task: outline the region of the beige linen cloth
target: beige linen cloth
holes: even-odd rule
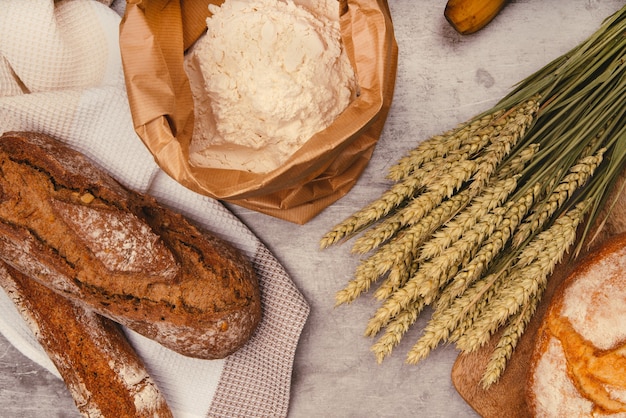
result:
[[[295,349],[310,308],[277,260],[243,223],[218,202],[185,189],[161,171],[134,131],[125,90],[118,41],[120,14],[125,5],[116,0],[111,6],[94,0],[3,0],[0,10],[0,131],[28,130],[46,133],[64,141],[89,157],[127,187],[152,195],[163,204],[174,208],[237,246],[251,259],[260,278],[264,318],[252,340],[242,349],[226,359],[211,361],[185,358],[129,330],[127,335],[160,387],[176,417],[281,417],[287,414]],[[25,355],[58,376],[58,373],[4,292],[0,291],[0,332]]]

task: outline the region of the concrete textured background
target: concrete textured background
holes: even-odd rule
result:
[[[305,225],[299,226],[237,207],[230,207],[270,249],[285,267],[311,306],[311,314],[303,332],[296,355],[292,384],[289,417],[471,417],[477,415],[459,396],[451,383],[450,371],[457,354],[453,347],[441,347],[419,365],[409,366],[404,363],[406,353],[419,336],[420,328],[429,316],[426,311],[387,360],[378,365],[369,349],[373,341],[363,336],[364,326],[378,304],[368,296],[362,297],[351,305],[334,308],[334,295],[351,277],[359,261],[347,244],[320,251],[319,239],[331,227],[382,193],[389,185],[384,178],[388,168],[421,140],[444,131],[487,109],[506,94],[514,84],[581,42],[599,26],[603,19],[623,6],[623,0],[578,0],[545,2],[537,0],[513,1],[483,31],[467,36],[458,35],[442,17],[446,1],[389,0],[399,51],[398,75],[394,100],[388,120],[370,164],[350,193]],[[74,405],[63,383],[28,360],[0,336],[0,417],[77,417]]]

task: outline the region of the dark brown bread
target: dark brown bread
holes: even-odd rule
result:
[[[121,418],[126,417],[165,418],[173,417],[165,399],[119,328],[117,324],[65,298],[16,271],[0,261],[0,285],[11,299],[62,376],[79,411],[84,417],[102,417]]]
[[[223,358],[240,348],[250,339],[261,318],[260,294],[257,279],[249,262],[239,251],[206,231],[200,231],[179,214],[159,205],[153,198],[127,190],[90,162],[87,158],[48,136],[30,132],[9,132],[0,137],[0,258],[21,272],[64,296],[85,304],[99,313],[183,355],[208,359]]]

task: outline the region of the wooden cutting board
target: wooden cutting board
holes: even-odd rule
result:
[[[531,356],[534,346],[534,339],[553,294],[560,284],[576,266],[576,262],[570,253],[556,268],[551,277],[541,302],[512,356],[503,375],[498,383],[493,385],[487,390],[483,390],[480,384],[481,376],[493,349],[498,339],[496,334],[490,343],[477,352],[465,355],[459,355],[452,369],[451,375],[454,386],[463,399],[479,414],[485,418],[524,418],[531,417],[525,401],[525,393],[527,374]],[[598,234],[593,243],[587,250],[583,249],[577,260],[581,260],[585,255],[604,242],[611,236],[626,231],[626,192],[619,194],[618,203],[612,211],[606,223]],[[615,187],[614,195],[620,190],[625,178],[625,172],[620,178]]]

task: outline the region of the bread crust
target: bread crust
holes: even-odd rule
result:
[[[186,356],[208,359],[224,358],[242,347],[251,337],[261,318],[260,293],[257,278],[249,261],[235,248],[207,231],[199,230],[180,214],[160,205],[151,197],[126,189],[82,155],[49,136],[31,132],[9,132],[0,137],[0,258],[19,271],[55,291]]]
[[[608,240],[605,244],[582,260],[555,292],[537,334],[530,364],[526,393],[527,403],[532,415],[538,417],[563,416],[595,417],[612,416],[626,416],[626,273],[626,234],[620,234]]]
[[[116,323],[78,305],[23,275],[4,263],[0,261],[0,285],[10,298],[61,375],[80,413],[86,417],[119,417],[171,418],[172,414],[165,399],[148,373],[144,365],[130,345]]]

